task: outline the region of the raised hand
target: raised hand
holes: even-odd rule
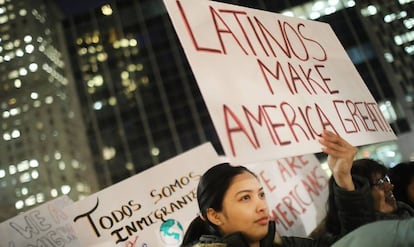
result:
[[[355,187],[352,180],[351,171],[352,164],[358,149],[350,144],[345,140],[338,135],[328,130],[324,130],[319,141],[323,145],[322,150],[324,153],[328,154],[328,165],[331,171],[337,185],[342,188],[351,191],[355,189]]]

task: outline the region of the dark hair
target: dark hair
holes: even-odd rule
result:
[[[359,159],[354,161],[351,169],[351,173],[352,175],[356,175],[367,178],[371,186],[374,181],[373,180],[373,175],[376,174],[380,174],[382,177],[388,174],[388,168],[383,165],[383,164],[376,160],[367,158],[362,158],[364,159]]]
[[[390,167],[389,174],[392,182],[394,186],[393,192],[395,197],[398,201],[401,201],[409,205],[414,208],[414,202],[409,200],[407,188],[408,186],[414,178],[414,161],[409,161],[411,162],[402,162],[391,168]]]
[[[206,222],[204,222],[198,215],[197,217],[193,219],[191,223],[189,225],[186,231],[182,242],[181,247],[189,247],[194,245],[202,235],[208,234],[209,236],[211,230]]]
[[[239,175],[246,172],[256,176],[253,172],[242,166],[233,166],[228,163],[222,163],[212,167],[205,172],[200,179],[197,189],[197,197],[200,213],[203,218],[197,217],[192,221],[187,229],[181,246],[189,246],[196,241],[203,235],[212,235],[221,236],[222,234],[216,225],[208,221],[207,214],[207,210],[211,208],[217,211],[222,211],[222,204],[224,196],[231,184],[235,176]]]

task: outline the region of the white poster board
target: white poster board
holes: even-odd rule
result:
[[[74,202],[67,196],[63,196],[45,203],[26,212],[18,215],[0,224],[0,247],[22,247],[45,246],[81,247],[82,246],[77,238],[68,215],[67,215],[63,209]]]
[[[283,157],[320,152],[321,147],[317,140],[323,129],[328,129],[341,135],[354,146],[396,139],[394,133],[379,109],[375,101],[330,26],[325,23],[289,17],[279,14],[211,1],[187,0],[164,0],[167,9],[205,101],[226,154],[235,163],[255,162],[259,160],[273,160]]]
[[[66,210],[72,219],[74,227],[83,246],[113,247],[118,246],[155,246],[159,247],[170,246],[179,246],[182,240],[184,230],[199,211],[196,196],[196,190],[200,176],[209,168],[219,163],[219,157],[210,143],[206,143],[171,159],[98,192],[74,204]]]
[[[329,178],[326,172],[322,169],[319,160],[313,155],[302,155],[271,161],[247,165],[247,167],[256,173],[260,180],[265,191],[271,217],[276,223],[277,232],[282,236],[290,236],[307,237],[319,224],[326,215],[326,204],[328,196],[328,184]]]

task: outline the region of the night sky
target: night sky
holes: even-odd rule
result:
[[[85,10],[92,9],[104,4],[110,2],[110,0],[56,0],[62,11],[64,15],[72,15],[84,12]]]

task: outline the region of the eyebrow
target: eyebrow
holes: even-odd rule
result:
[[[255,191],[253,190],[245,189],[247,190],[242,190],[237,192],[236,195],[243,193],[251,193]],[[258,190],[258,192],[260,192],[264,191],[263,187],[260,187]]]

